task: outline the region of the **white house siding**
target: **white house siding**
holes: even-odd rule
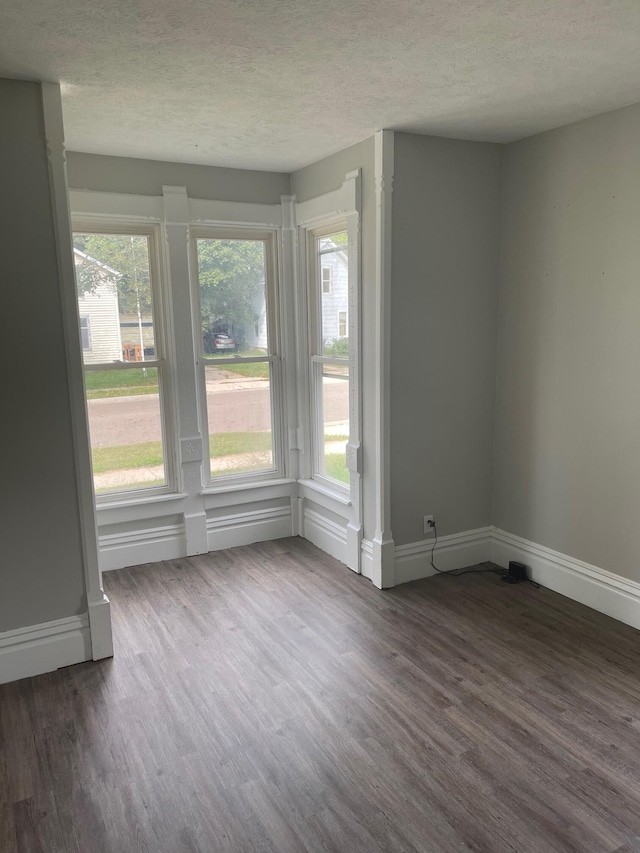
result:
[[[331,293],[324,293],[322,286],[322,271],[320,275],[320,287],[322,303],[322,332],[324,345],[328,345],[346,335],[339,336],[338,312],[348,312],[348,262],[346,253],[341,251],[322,255],[320,262],[321,268],[329,267],[331,271]]]
[[[79,297],[78,304],[80,317],[87,317],[89,322],[89,349],[83,348],[84,363],[112,362],[122,359],[122,347],[119,324],[117,293],[115,286],[105,284],[97,287],[94,292]]]
[[[122,360],[122,346],[116,279],[104,267],[101,277],[104,281],[92,290],[78,296],[78,307],[82,326],[82,318],[88,318],[88,348],[85,347],[86,340],[83,332],[83,359],[86,364],[110,362]],[[92,259],[75,250],[74,255],[77,266],[86,263],[97,263]]]

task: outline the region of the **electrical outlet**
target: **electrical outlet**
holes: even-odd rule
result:
[[[435,520],[433,515],[425,515],[423,521],[423,530],[424,534],[434,534]]]

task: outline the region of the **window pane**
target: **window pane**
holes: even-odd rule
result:
[[[91,445],[96,493],[116,492],[129,489],[163,485],[166,481],[163,452],[157,370],[150,368],[136,369],[118,369],[103,371],[86,371],[85,376]]]
[[[203,347],[205,355],[231,355],[237,352],[246,355],[264,354],[268,352],[266,295],[266,266],[265,243],[261,240],[248,240],[203,238],[197,240],[197,250]]]
[[[156,358],[151,292],[148,237],[136,235],[90,234],[74,233],[74,249],[79,309],[82,320],[90,331],[89,338],[81,325],[84,364],[106,363],[121,361],[142,361]]]
[[[349,472],[346,466],[346,446],[349,436],[349,370],[347,366],[324,366],[322,370],[323,444],[321,455],[322,473],[326,476],[341,482],[348,484],[350,480]]]
[[[234,474],[273,470],[274,466],[272,434],[270,380],[270,366],[268,362],[230,364],[219,367],[209,366],[205,367],[205,382],[209,431],[210,465],[212,478]]]
[[[320,286],[319,290],[320,300],[321,354],[336,357],[348,357],[349,351],[347,318],[348,300],[348,245],[346,232],[338,232],[317,239],[317,245]]]

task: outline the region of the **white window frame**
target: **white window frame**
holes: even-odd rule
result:
[[[348,381],[351,386],[351,370],[354,359],[323,355],[324,344],[323,335],[323,308],[324,284],[322,276],[322,263],[323,255],[318,252],[317,243],[322,237],[337,233],[346,232],[349,237],[347,220],[341,218],[337,218],[332,221],[307,231],[307,281],[309,297],[308,339],[309,343],[310,418],[313,466],[310,478],[321,483],[327,488],[346,494],[350,492],[350,485],[328,476],[324,471],[324,423],[323,374],[325,366],[349,367]],[[351,410],[350,413],[349,439],[351,439]]]
[[[337,334],[338,338],[344,338],[348,336],[348,310],[338,310],[337,315],[337,328],[338,330]],[[344,328],[344,333],[341,333],[341,329],[342,325]],[[341,315],[343,315],[345,319],[341,319]]]
[[[163,260],[161,222],[142,222],[137,218],[106,216],[72,216],[72,234],[91,234],[145,236],[148,241],[150,281],[152,300],[152,312],[154,331],[155,358],[139,362],[129,362],[122,360],[118,362],[83,364],[83,373],[111,370],[123,370],[148,368],[157,370],[159,395],[159,406],[165,478],[165,484],[147,486],[136,489],[115,490],[95,495],[97,507],[108,504],[127,503],[144,498],[175,493],[177,489],[177,457],[175,419],[175,409],[172,403],[171,367],[168,356],[167,311],[168,290]]]
[[[87,315],[80,315],[80,326],[81,346],[82,352],[92,352],[91,326],[90,321],[90,317]],[[86,332],[87,347],[84,346],[84,333]]]
[[[332,294],[333,286],[333,269],[329,266],[321,266],[321,279],[322,283],[321,287],[321,291],[323,295],[328,295]],[[328,279],[329,280],[325,280],[325,272],[329,272]]]
[[[362,513],[362,455],[361,444],[362,414],[361,385],[361,355],[360,208],[360,171],[347,173],[342,186],[325,194],[296,204],[298,259],[297,267],[299,280],[297,310],[298,348],[298,419],[300,426],[299,448],[298,511],[302,533],[358,573],[361,569]],[[349,369],[350,373],[349,406],[350,435],[346,450],[346,464],[350,474],[350,482],[346,489],[333,479],[314,476],[316,442],[312,437],[314,429],[312,414],[312,358],[310,314],[315,297],[309,285],[310,272],[315,264],[310,234],[323,229],[333,232],[346,229],[348,236],[348,287]]]
[[[205,490],[225,488],[234,484],[256,483],[285,477],[284,428],[284,392],[282,372],[277,228],[260,228],[250,225],[192,225],[189,229],[191,282],[196,359],[198,379],[198,407],[200,426],[204,446],[208,450],[203,455],[203,474],[205,481]],[[235,354],[231,356],[211,358],[204,351],[201,329],[200,289],[197,250],[197,243],[199,239],[254,240],[263,242],[265,247],[265,264],[266,276],[265,287],[268,354],[264,356],[243,356]],[[272,449],[273,467],[264,470],[212,476],[208,452],[209,430],[206,396],[205,369],[207,365],[218,366],[236,363],[268,363],[270,367],[270,394]]]

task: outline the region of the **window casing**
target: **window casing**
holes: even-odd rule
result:
[[[160,231],[158,226],[110,219],[100,220],[92,217],[90,221],[74,220],[73,229],[81,339],[95,492],[98,502],[175,491],[175,454],[171,415],[168,410],[170,380],[166,352],[165,312],[161,279]]]
[[[312,433],[313,479],[326,482],[333,488],[343,491],[349,490],[350,476],[346,460],[346,450],[350,437],[350,363],[347,309],[349,295],[348,280],[349,248],[346,222],[339,221],[328,226],[310,231],[308,251],[309,265],[309,309],[310,383],[311,429]],[[331,300],[326,300],[325,269],[331,270]],[[341,299],[345,307],[335,310]]]
[[[190,228],[193,277],[194,324],[197,352],[199,406],[202,433],[209,450],[205,473],[208,487],[220,487],[241,480],[262,480],[284,475],[282,378],[279,339],[276,232],[239,227]]]

